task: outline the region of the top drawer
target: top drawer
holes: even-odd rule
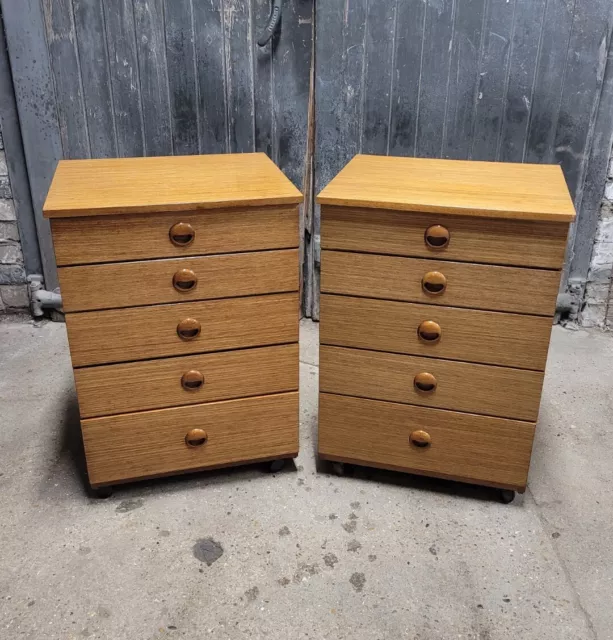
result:
[[[563,266],[568,228],[568,222],[543,222],[478,218],[433,214],[409,213],[404,212],[346,207],[322,206],[322,248],[360,252],[493,264],[559,269]]]
[[[158,258],[175,257],[292,248],[298,247],[298,216],[296,207],[266,207],[258,208],[207,211],[196,213],[172,213],[71,218],[58,218],[51,221],[57,266]]]

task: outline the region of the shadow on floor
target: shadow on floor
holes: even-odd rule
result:
[[[492,502],[500,502],[500,490],[495,488],[424,476],[401,472],[345,463],[343,477],[351,480],[371,482],[389,486],[395,486],[444,495],[452,496],[481,501]],[[335,476],[334,466],[332,462],[317,458],[316,466],[317,472]],[[520,506],[523,501],[523,497],[518,493],[513,503]]]

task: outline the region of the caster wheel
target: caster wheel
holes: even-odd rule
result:
[[[284,467],[286,462],[285,459],[277,459],[279,460],[275,460],[270,463],[269,470],[271,473],[275,473],[281,471]]]
[[[101,499],[107,499],[113,495],[113,486],[103,486],[105,487],[93,488],[91,490],[91,494],[94,498]]]
[[[515,492],[511,490],[506,490],[504,489],[500,491],[500,499],[503,504],[507,504],[512,503],[515,497]]]
[[[331,466],[333,474],[339,477],[341,477],[345,475],[345,464],[342,462],[332,462]]]

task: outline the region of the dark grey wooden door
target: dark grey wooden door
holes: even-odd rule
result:
[[[318,192],[355,153],[361,153],[562,164],[580,216],[571,234],[567,271],[571,281],[585,284],[613,129],[613,66],[611,42],[613,7],[611,0],[328,0],[317,4],[316,41],[316,112],[315,187]],[[317,285],[319,217],[315,207],[312,218],[313,239],[306,248],[313,280]],[[318,294],[315,290],[309,297],[313,315],[318,316]]]
[[[261,49],[255,42],[271,11],[271,0],[2,0],[2,9],[47,288],[58,286],[49,228],[40,211],[58,159],[77,158],[265,151],[297,186],[302,189],[305,168],[314,0],[284,0],[281,26],[274,39]]]

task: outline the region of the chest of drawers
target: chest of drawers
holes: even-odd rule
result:
[[[318,197],[322,210],[319,453],[323,459],[368,465],[498,487],[507,491],[525,491],[551,330],[569,226],[576,215],[560,167],[365,156],[356,156]]]
[[[45,216],[50,218],[78,399],[90,484],[96,488],[137,479],[249,462],[293,458],[298,452],[298,332],[299,306],[298,210],[301,194],[263,153],[234,155],[63,161],[59,164],[44,207]]]

